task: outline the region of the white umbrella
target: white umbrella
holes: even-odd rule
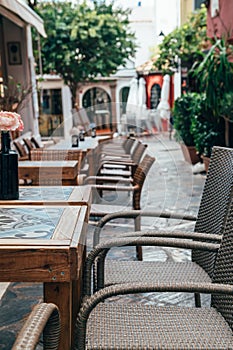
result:
[[[139,80],[138,95],[138,104],[141,108],[141,106],[146,106],[146,83],[144,78],[142,76]]]
[[[157,108],[160,112],[160,117],[167,119],[169,119],[170,113],[170,106],[168,100],[169,100],[170,86],[170,77],[169,75],[165,75],[163,79],[163,83],[161,91],[161,98]]]
[[[126,106],[126,113],[129,114],[135,114],[137,109],[138,101],[138,82],[136,78],[133,78],[130,82],[130,87],[128,96]]]
[[[151,128],[151,126],[148,117],[149,119],[149,112],[146,105],[146,82],[144,78],[142,76],[139,80],[138,95],[138,103],[137,114],[138,126],[142,127],[143,125],[144,123],[149,131]]]

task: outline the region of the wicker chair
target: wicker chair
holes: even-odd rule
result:
[[[88,165],[88,176],[96,176],[98,173],[101,167],[101,158],[106,156],[107,158],[105,159],[109,160],[109,156],[111,160],[116,159],[118,160],[122,158],[127,159],[131,159],[131,155],[130,152],[134,144],[135,140],[131,138],[126,138],[128,139],[120,140],[120,144],[119,145],[117,141],[115,145],[115,143],[111,141],[104,142],[103,144],[99,144],[95,149],[90,150],[87,154],[86,160]],[[108,151],[103,151],[103,145],[105,144],[107,146],[111,145],[112,146],[106,150]],[[115,146],[120,146],[118,147]]]
[[[23,144],[19,141],[13,141],[13,144],[19,156],[19,160],[28,160],[29,158],[29,152],[28,154]]]
[[[77,160],[79,161],[78,165],[78,169],[79,173],[80,174],[82,167],[84,158],[86,154],[86,152],[82,150],[75,149],[69,150],[61,150],[38,148],[32,148],[30,152],[30,159],[33,161],[37,161],[44,160],[48,161],[49,160]]]
[[[37,305],[36,305],[26,321],[23,327],[18,335],[16,340],[13,346],[12,350],[34,350],[37,346],[43,332],[43,342],[46,349],[57,350],[59,345],[60,331],[60,321],[59,312],[57,306],[51,303],[50,304],[42,303]]]
[[[146,151],[147,145],[139,141],[138,140],[133,150],[131,155],[128,159],[120,157],[117,159],[111,158],[111,156],[105,157],[101,157],[100,162],[100,169],[98,175],[114,175],[120,173],[120,175],[124,176],[125,177],[133,176],[137,166],[141,160],[143,155]]]
[[[102,191],[111,191],[128,192],[132,192],[132,206],[131,208],[136,210],[140,209],[141,194],[144,182],[149,171],[155,160],[155,158],[150,156],[146,154],[143,159],[138,165],[134,173],[132,178],[117,177],[105,176],[91,176],[84,180],[84,184],[91,183],[94,190],[95,188],[101,198],[102,196]],[[90,217],[100,218],[106,215],[106,214],[126,210],[127,206],[119,205],[98,204],[92,203],[90,211]],[[134,222],[135,230],[140,230],[140,216],[134,218]],[[140,261],[142,258],[142,252],[140,247],[137,247],[137,257]],[[122,184],[119,187],[118,183]]]
[[[91,183],[93,187],[99,190],[118,191],[122,191],[124,192],[129,191],[133,192],[132,201],[132,209],[140,209],[140,205],[141,193],[144,182],[149,171],[155,160],[155,158],[150,156],[151,155],[146,154],[143,159],[138,165],[132,179],[130,177],[129,179],[121,177],[99,176],[92,176],[85,179],[85,184]],[[98,203],[93,205],[92,203],[90,216],[101,217],[110,212],[122,211],[125,207],[118,205],[114,206],[110,205],[103,205]],[[117,183],[123,184],[118,187]]]
[[[31,142],[34,146],[36,148],[42,148],[42,145],[40,144],[39,143],[35,137],[33,135],[31,138]]]
[[[171,236],[179,243],[181,239],[205,240],[209,241],[211,239],[215,242],[221,241],[221,236],[223,231],[228,204],[232,194],[233,182],[233,149],[218,147],[213,147],[209,169],[205,183],[195,226],[194,232],[171,232],[151,230],[146,232],[129,232],[118,236],[118,238],[126,237],[134,237],[132,245],[137,245],[143,236],[146,242],[140,245],[158,245],[158,237],[161,237],[161,243],[165,237]],[[161,282],[171,280],[179,281],[183,278],[190,281],[209,282],[213,276],[213,272],[216,256],[216,252],[206,252],[195,250],[192,253],[192,261],[184,263],[179,262],[175,263],[169,261],[161,263],[153,261],[149,262],[105,260],[104,254],[98,260],[98,276],[96,276],[97,284],[95,288],[99,289],[109,285],[130,282],[137,282],[142,279],[148,282],[155,276],[156,280]],[[94,246],[98,245],[101,228],[112,219],[119,217],[130,217],[135,219],[140,214],[139,210],[119,213],[109,214],[100,221],[94,233]],[[163,213],[150,212],[144,211],[141,215],[148,216],[154,216],[177,218],[181,218],[189,220],[193,220],[192,216],[184,216],[177,214],[167,212]],[[200,296],[196,293],[196,305],[200,306]],[[117,239],[112,243],[118,245]]]
[[[114,285],[105,288],[84,299],[77,319],[74,350],[93,349],[123,349],[154,349],[169,349],[221,350],[233,349],[233,320],[232,316],[233,310],[233,201],[231,195],[231,202],[225,221],[222,240],[220,244],[197,241],[182,240],[183,247],[200,250],[204,252],[217,252],[216,262],[213,274],[212,282],[199,281],[187,282],[185,276],[182,282],[167,281],[163,283],[157,282],[143,282]],[[111,296],[150,292],[183,292],[211,294],[211,306],[202,308],[182,306],[157,306],[153,304],[147,305],[140,303],[119,303],[115,301],[106,302]],[[178,240],[167,239],[161,244],[169,246],[176,246]],[[104,249],[108,249],[108,242]]]
[[[112,156],[114,152],[120,155],[124,154],[129,155],[136,142],[136,139],[129,137],[125,139],[112,139],[102,143],[99,146],[100,149],[102,154]]]
[[[212,282],[198,282],[188,283],[184,279],[183,283],[131,283],[110,286],[103,289],[90,296],[83,299],[81,307],[76,324],[74,345],[73,350],[81,350],[98,349],[103,350],[116,349],[123,350],[128,349],[139,350],[146,349],[150,350],[169,349],[178,350],[182,349],[189,350],[227,350],[233,348],[233,321],[232,317],[233,309],[233,207],[233,198],[232,195],[226,217],[221,244],[202,242],[187,242],[183,244],[188,248],[206,251],[217,251],[217,255]],[[146,305],[142,303],[132,303],[102,302],[113,296],[148,292],[186,292],[211,294],[211,307],[200,308],[188,307]],[[17,338],[16,344],[24,338],[31,340],[31,331],[38,328],[42,331],[38,323],[38,318],[31,315],[27,324]],[[49,328],[50,339],[59,332]],[[174,241],[167,238],[166,246],[174,246]],[[13,347],[13,350],[26,349],[25,345],[18,347]],[[36,347],[26,347],[30,350]],[[108,249],[108,245],[103,249]]]
[[[23,138],[24,143],[29,155],[29,160],[30,158],[30,151],[35,148],[34,143],[32,143],[32,141],[28,138]]]

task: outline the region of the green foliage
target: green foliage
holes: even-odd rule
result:
[[[225,95],[233,91],[233,63],[228,59],[232,57],[233,51],[233,46],[229,44],[223,39],[218,39],[201,62],[193,67],[194,75],[200,85],[201,91],[205,92],[206,96],[206,100],[207,106],[211,108],[216,116],[222,113],[221,109],[222,105],[222,101],[225,100]]]
[[[232,136],[229,131],[229,121],[233,120],[232,95],[233,97],[233,64],[232,59],[233,51],[233,47],[227,40],[222,38],[217,40],[211,48],[204,59],[198,65],[194,66],[193,71],[201,90],[206,94],[206,107],[210,109],[217,121],[220,115],[225,119],[225,146],[229,146],[232,142]]]
[[[204,107],[203,114],[197,115],[192,119],[191,129],[190,129],[193,136],[194,140],[195,147],[198,153],[210,157],[212,148],[214,145],[223,146],[225,145],[224,136],[224,123],[223,119],[219,119],[217,122],[211,118],[209,120],[209,115],[207,111],[206,112]]]
[[[199,113],[200,104],[203,97],[199,94],[195,93],[187,93],[176,99],[174,105],[173,111],[174,125],[175,133],[175,137],[177,141],[185,143],[186,146],[194,146],[194,138],[191,132],[192,119]]]
[[[223,118],[227,120],[233,123],[233,102],[232,104],[233,98],[233,92],[226,92],[223,97],[219,102],[220,115],[225,117]]]
[[[204,55],[203,50],[207,45],[208,39],[206,35],[206,9],[204,4],[200,9],[192,13],[186,23],[180,27],[176,29],[163,38],[163,42],[159,46],[159,54],[154,65],[160,71],[164,74],[168,74],[172,75],[177,70],[180,60],[182,65],[190,68],[195,62],[200,62]]]
[[[52,1],[44,1],[37,4],[37,11],[44,20],[47,38],[42,40],[41,46],[43,67],[43,73],[56,72],[62,76],[65,81],[70,87],[74,97],[79,82],[93,79],[97,76],[108,76],[116,71],[120,65],[124,65],[130,56],[134,56],[136,48],[135,41],[135,35],[130,31],[128,18],[129,10],[124,10],[119,7],[114,9],[112,1],[108,6],[103,2],[94,1],[92,9],[85,1],[83,3],[74,5],[72,2],[63,0],[58,2]]]
[[[187,93],[176,100],[174,106],[174,127],[176,131],[175,136],[177,140],[183,142],[188,146],[194,146],[199,154],[203,154],[209,157],[211,153],[211,150],[214,145],[224,146],[224,122],[221,117],[217,118],[213,115],[211,108],[207,107],[205,94],[195,93]]]

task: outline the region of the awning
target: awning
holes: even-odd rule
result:
[[[35,27],[39,33],[40,34],[44,37],[46,37],[46,35],[42,18],[40,17],[25,3],[19,0],[0,0],[0,14],[1,12],[1,8],[5,8],[5,9],[21,18],[23,21]]]

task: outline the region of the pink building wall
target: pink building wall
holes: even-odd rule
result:
[[[233,1],[231,0],[219,0],[219,7],[214,16],[211,13],[211,1],[209,2],[207,16],[207,34],[210,38],[214,38],[214,36],[220,37],[224,35],[225,34],[228,39],[233,42]]]

